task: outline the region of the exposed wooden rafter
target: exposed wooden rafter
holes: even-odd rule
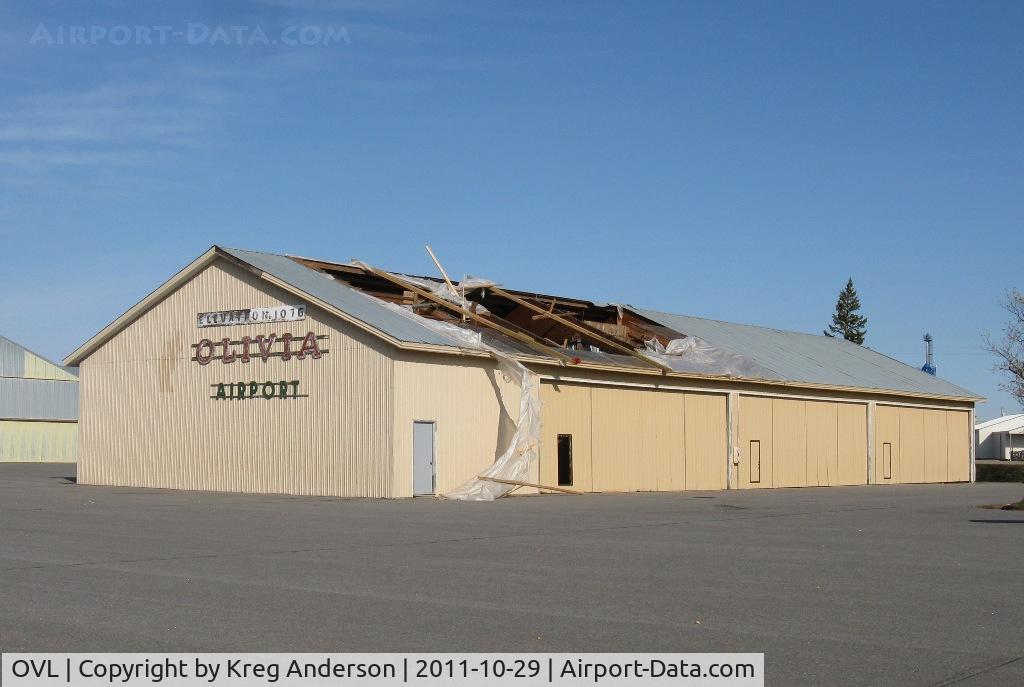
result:
[[[587,326],[573,322],[551,311],[546,310],[537,305],[493,285],[485,288],[499,296],[510,300],[521,306],[543,315],[586,336],[591,339],[608,347],[621,351],[659,368],[664,372],[674,372],[672,368],[648,357],[643,355],[627,344],[612,339],[600,332]]]
[[[571,358],[558,349],[540,342],[528,335],[505,326],[440,297],[424,289],[393,274],[366,265],[364,270],[395,284],[443,307],[523,343],[546,355],[552,355],[564,363],[569,363],[573,362]]]

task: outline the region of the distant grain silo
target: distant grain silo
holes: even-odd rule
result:
[[[0,335],[0,462],[75,462],[77,457],[78,401],[78,382],[77,369],[62,367],[5,338]]]

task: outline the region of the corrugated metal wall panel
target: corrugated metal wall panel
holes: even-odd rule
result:
[[[82,401],[79,479],[81,483],[190,489],[348,496],[391,496],[392,364],[386,344],[311,307],[305,321],[226,327],[196,328],[197,312],[292,304],[296,299],[225,261],[210,266],[94,353],[81,367]],[[288,332],[301,335],[309,331],[328,337],[323,358],[283,361],[281,357],[228,364],[215,360],[204,367],[191,360],[193,342]],[[307,398],[279,399],[214,400],[210,397],[217,382],[298,381]]]
[[[971,470],[970,451],[970,444],[973,439],[969,413],[962,411],[945,411],[947,426],[947,479],[952,482],[965,482],[970,481]]]
[[[0,377],[0,419],[78,420],[78,381]]]
[[[75,462],[77,453],[77,423],[71,422],[62,423],[41,421],[29,422],[0,419],[0,462]]]
[[[15,342],[0,336],[0,377],[18,377],[40,379],[74,381],[78,378],[66,369],[51,362],[37,355]]]
[[[875,444],[874,459],[875,477],[874,482],[879,484],[890,483],[899,483],[900,441],[900,417],[899,408],[879,405],[876,409],[875,416]],[[886,465],[886,444],[888,444],[888,459],[890,464]],[[888,478],[886,475],[888,468]]]
[[[899,481],[903,483],[925,483],[925,458],[923,409],[915,408],[899,408],[900,436],[900,460]]]
[[[738,405],[737,424],[739,432],[740,463],[737,471],[739,488],[765,488],[773,486],[773,404],[771,398],[740,395]],[[752,460],[751,442],[758,442],[759,460]]]
[[[404,353],[395,363],[395,407],[393,428],[395,460],[394,491],[396,496],[412,496],[412,425],[414,421],[431,421],[436,423],[435,447],[436,455],[436,487],[438,494],[452,490],[490,466],[505,450],[515,431],[519,410],[520,391],[514,381],[505,379],[493,360],[447,357],[428,354]],[[530,481],[535,481],[537,468],[534,464]],[[528,493],[529,489],[520,489],[516,493]]]
[[[24,377],[25,364],[24,359],[27,352],[24,348],[0,336],[0,377]]]
[[[557,435],[567,434],[572,436],[573,489],[590,492],[594,490],[591,463],[592,450],[591,387],[562,383],[557,384],[545,383],[541,385],[542,415],[542,434],[539,464],[539,483],[547,485],[557,485]]]
[[[970,475],[969,445],[972,439],[968,412],[957,410],[928,409],[879,405],[876,411],[875,446],[875,483],[923,483],[969,481]],[[885,443],[891,444],[892,458],[891,479],[884,479],[884,447]]]
[[[642,458],[638,472],[637,490],[666,491],[686,490],[685,419],[686,394],[675,392],[641,392],[640,417],[640,436],[637,442]]]
[[[595,491],[635,491],[646,476],[641,474],[640,443],[641,422],[640,417],[640,394],[651,393],[632,389],[622,389],[606,387],[594,387],[591,392],[593,421],[592,452],[593,486]]]
[[[693,393],[685,393],[685,469],[686,489],[698,490],[723,489],[727,487],[728,451],[727,399],[725,395]]]
[[[741,464],[738,473],[739,488],[818,486],[865,484],[867,480],[867,417],[865,404],[746,396],[741,395],[737,420],[740,433]],[[761,483],[751,482],[751,441],[759,441]]]
[[[933,409],[923,409],[923,433],[925,462],[924,481],[929,482],[946,482],[948,476],[947,465],[948,451],[947,447],[948,433],[945,411]]]
[[[806,434],[805,402],[800,400],[772,399],[772,466],[773,474],[772,487],[796,487],[811,484],[808,480]]]
[[[573,434],[574,487],[584,491],[665,491],[726,488],[727,453],[726,399],[724,395],[602,386],[545,383],[542,388],[543,411],[543,435],[541,453],[541,484],[557,484],[557,434]]]
[[[48,380],[77,381],[76,376],[70,373],[64,368],[56,365],[28,351],[27,351],[24,358],[24,376],[28,378],[44,380]]]
[[[809,479],[813,475],[813,484],[820,486],[831,486],[839,484],[839,404],[828,402],[806,402],[806,442]]]
[[[838,468],[837,485],[858,485],[867,484],[867,406],[863,404],[837,403],[838,458],[837,463]]]

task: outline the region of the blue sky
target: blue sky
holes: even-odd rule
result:
[[[556,2],[267,1],[263,2],[5,2],[0,17],[0,333],[59,359],[213,243],[345,260],[355,257],[397,270],[431,272],[422,244],[430,242],[452,273],[483,275],[518,287],[810,332],[824,328],[846,277],[853,276],[869,321],[867,345],[919,367],[925,330],[934,334],[939,375],[990,398],[978,411],[982,419],[1015,408],[981,346],[983,332],[998,334],[1006,319],[997,302],[1008,287],[1021,287],[1020,251],[1024,235],[1024,3]],[[88,39],[71,44],[72,27],[83,27]]]

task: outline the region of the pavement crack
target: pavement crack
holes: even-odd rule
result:
[[[977,669],[974,669],[970,672],[962,672],[955,675],[942,681],[931,684],[929,687],[948,687],[952,685],[958,684],[977,676],[994,671],[1024,659],[1024,654],[1016,657],[994,664]]]

